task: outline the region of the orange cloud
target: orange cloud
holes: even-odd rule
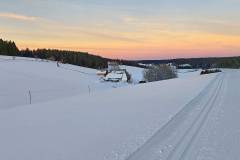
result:
[[[53,48],[83,51],[89,52],[107,57],[118,58],[141,59],[167,58],[184,57],[220,56],[227,55],[237,55],[240,48],[240,38],[239,34],[228,33],[228,30],[224,31],[224,30],[213,32],[211,30],[192,29],[192,25],[188,25],[183,28],[170,23],[162,23],[153,21],[147,22],[129,17],[125,17],[124,26],[120,26],[116,24],[104,24],[104,27],[97,24],[91,25],[69,25],[64,23],[41,18],[21,16],[22,15],[2,14],[0,12],[0,17],[5,17],[33,21],[37,19],[36,23],[27,23],[25,28],[19,28],[15,26],[1,26],[0,28],[2,36],[16,41],[17,45],[21,48]],[[230,29],[235,29],[235,24],[234,26]]]
[[[38,18],[36,17],[28,16],[12,13],[0,13],[0,18],[12,19],[16,20],[29,21],[34,21]]]

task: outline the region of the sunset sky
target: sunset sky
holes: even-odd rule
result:
[[[240,55],[240,0],[0,0],[0,38],[8,40],[14,40],[20,48],[53,48],[64,49],[88,52],[106,57],[132,59],[160,59],[186,57],[234,56],[235,55]]]

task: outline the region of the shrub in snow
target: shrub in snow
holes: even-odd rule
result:
[[[125,71],[127,77],[127,81],[128,83],[132,83],[133,82],[132,75],[127,71]]]
[[[152,66],[148,69],[144,70],[144,78],[147,82],[151,82],[163,80],[175,78],[177,78],[177,74],[175,70],[173,70],[170,66],[166,65],[154,65]]]
[[[147,82],[145,81],[141,80],[143,81],[139,81],[139,84],[143,84]]]
[[[204,70],[200,73],[201,75],[214,73],[223,72],[219,69],[207,69],[205,70]]]

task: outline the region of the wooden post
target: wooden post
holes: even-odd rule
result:
[[[88,86],[89,96],[91,91],[89,84]]]
[[[30,89],[29,91],[29,102],[31,105],[32,101],[32,97]]]

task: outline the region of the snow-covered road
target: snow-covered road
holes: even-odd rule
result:
[[[177,114],[149,140],[141,147],[127,158],[127,160],[202,160],[234,160],[239,159],[240,155],[239,151],[240,139],[240,125],[238,125],[240,112],[239,97],[240,99],[240,88],[239,84],[240,80],[240,72],[236,70],[230,70],[218,75],[206,88]]]

